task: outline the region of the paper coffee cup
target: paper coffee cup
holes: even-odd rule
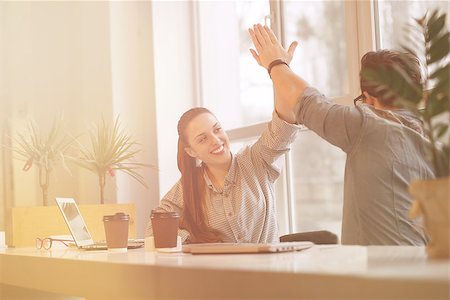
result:
[[[153,233],[155,248],[171,248],[177,246],[177,239],[179,220],[179,214],[176,212],[169,212],[157,210],[152,210],[151,218]]]
[[[107,215],[103,217],[104,226],[105,230],[106,241],[108,250],[127,251],[128,241],[129,215],[122,212],[112,215]]]

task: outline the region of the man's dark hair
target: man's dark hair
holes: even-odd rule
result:
[[[421,72],[419,59],[415,56],[409,53],[404,53],[391,50],[380,50],[368,52],[364,55],[361,60],[360,83],[360,87],[362,92],[366,91],[370,95],[377,98],[383,105],[390,106],[394,106],[395,97],[385,97],[382,92],[378,91],[376,86],[369,84],[369,82],[363,78],[362,73],[366,70],[372,69],[376,70],[381,68],[386,69],[392,68],[395,64],[407,73],[414,83],[419,84],[421,83]]]

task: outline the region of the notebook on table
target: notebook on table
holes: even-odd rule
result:
[[[291,242],[269,243],[212,243],[190,244],[184,245],[182,250],[184,253],[199,254],[230,254],[237,253],[235,254],[256,253],[273,253],[294,251],[298,251],[310,248],[315,244],[307,241],[301,242]]]
[[[94,242],[85,222],[74,199],[72,198],[56,198],[56,202],[59,209],[62,214],[76,245],[79,249],[88,250],[106,250],[107,248],[106,241],[100,241]],[[144,240],[128,240],[128,249],[141,248],[144,244]]]

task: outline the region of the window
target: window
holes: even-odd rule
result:
[[[255,1],[200,1],[196,3],[199,28],[199,49],[201,93],[202,104],[213,111],[226,129],[237,128],[251,124],[270,120],[273,107],[273,95],[272,84],[264,69],[255,62],[249,51],[251,43],[247,29],[255,23],[264,21],[264,17],[270,14],[269,1],[253,0]]]
[[[249,38],[248,28],[252,27],[255,21],[263,23],[264,17],[270,14],[269,1],[257,1],[237,1],[236,6],[239,19],[240,45],[240,94],[242,114],[242,121],[240,125],[262,122],[269,120],[273,109],[273,92],[272,83],[268,75],[262,67],[257,64],[249,51],[253,47]]]
[[[285,48],[294,40],[299,41],[299,46],[290,67],[316,88],[336,102],[350,104],[351,99],[359,93],[358,83],[358,40],[356,36],[356,8],[354,2],[344,1],[282,1],[280,12],[281,25],[280,30],[285,42]],[[290,164],[291,204],[291,231],[298,232],[321,230],[329,230],[340,236],[342,216],[344,169],[346,156],[343,151],[330,144],[309,130],[303,130],[292,146],[290,157]]]
[[[287,47],[294,39],[300,42],[295,58],[290,65],[292,69],[315,87],[330,97],[334,97],[348,94],[349,90],[349,79],[346,73],[348,63],[347,54],[347,48],[353,45],[347,43],[346,36],[346,26],[345,21],[346,17],[345,6],[345,2],[341,1],[283,1],[282,18],[282,29],[283,30]]]
[[[345,153],[338,148],[330,144],[309,130],[303,130],[299,135],[291,150],[291,164],[293,179],[292,178],[294,200],[293,215],[293,232],[300,232],[320,230],[328,230],[340,236],[342,215],[344,169],[346,158]]]
[[[375,2],[377,10],[376,13],[376,18],[378,22],[377,28],[379,33],[378,42],[378,48],[383,49],[399,49],[404,40],[405,30],[406,24],[412,24],[413,20],[412,18],[420,18],[425,14],[427,10],[439,9],[443,11],[448,11],[449,7],[448,1],[383,1],[379,0]]]

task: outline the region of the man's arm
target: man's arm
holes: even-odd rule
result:
[[[296,123],[296,118],[294,109],[299,99],[305,88],[309,86],[307,82],[297,75],[285,64],[278,64],[272,68],[270,74],[274,85],[275,101],[275,108],[279,116],[286,121],[292,123]],[[271,30],[266,26],[258,25],[253,26],[253,29],[249,29],[250,36],[257,51],[251,50],[252,55],[259,64],[268,70],[270,63],[278,59],[282,60],[289,64],[292,59],[293,53],[297,44],[296,42],[292,44],[287,52],[280,44]]]
[[[310,129],[326,140],[342,149],[346,152],[350,152],[353,146],[358,139],[363,122],[362,113],[356,108],[331,103],[328,99],[315,89],[311,88],[306,88],[309,86],[307,82],[297,75],[285,64],[278,64],[269,71],[273,82],[275,95],[275,107],[279,116],[287,122],[304,124]],[[286,52],[273,33],[267,26],[255,25],[253,29],[249,29],[250,35],[257,51],[250,49],[252,55],[259,64],[267,69],[273,61],[280,59],[288,63],[291,61],[296,44],[292,44]]]

